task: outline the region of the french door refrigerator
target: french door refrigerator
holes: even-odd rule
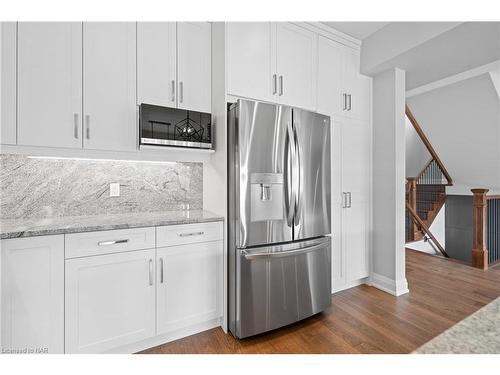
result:
[[[331,230],[331,218],[330,117],[296,108],[247,100],[238,100],[228,110],[228,254],[229,268],[228,297],[229,329],[235,337],[243,338],[284,326],[320,312],[330,305],[331,291],[331,243],[329,235]]]

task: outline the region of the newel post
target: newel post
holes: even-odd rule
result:
[[[478,268],[485,270],[488,269],[488,251],[486,246],[487,240],[487,195],[488,189],[472,189],[473,197],[473,237],[472,260],[472,266]]]
[[[417,178],[415,177],[409,177],[408,179],[407,177],[409,190],[408,191],[408,203],[411,208],[416,212],[417,212]],[[415,224],[414,220],[410,220],[409,224],[410,226],[409,231],[410,235],[410,239],[408,240],[412,241],[415,240],[416,225]]]

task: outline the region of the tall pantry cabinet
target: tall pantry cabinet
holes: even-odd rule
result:
[[[320,35],[318,42],[318,111],[331,115],[332,122],[332,234],[332,292],[338,291],[364,282],[370,273],[370,250],[371,200],[371,149],[372,139],[371,116],[371,78],[359,74],[359,51],[343,45]]]

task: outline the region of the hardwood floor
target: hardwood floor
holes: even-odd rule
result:
[[[455,262],[411,250],[406,250],[407,274],[410,293],[397,298],[372,287],[364,285],[337,293],[332,296],[332,306],[324,312],[299,323],[259,336],[242,340],[237,340],[217,328],[147,350],[141,353],[259,353],[263,354],[278,353],[409,353],[500,295],[500,270],[494,269],[483,271]]]

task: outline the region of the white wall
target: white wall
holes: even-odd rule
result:
[[[379,74],[373,78],[373,237],[373,265],[371,279],[371,284],[394,295],[400,295],[408,292],[407,283],[405,275],[405,109],[405,71],[394,69]]]
[[[416,177],[422,170],[431,158],[431,156],[415,129],[409,120],[405,116],[405,127],[406,149],[405,155],[406,163],[406,177]]]
[[[481,187],[496,190],[500,189],[500,109],[498,96],[488,73],[483,75],[450,85],[409,98],[407,102],[421,127],[435,149],[454,181],[455,187],[448,191],[455,189],[455,193],[470,192],[470,188]]]
[[[227,135],[226,82],[225,46],[226,42],[225,33],[225,24],[222,22],[216,22],[212,24],[212,113],[215,125],[215,144],[216,152],[211,158],[210,163],[204,166],[204,208],[223,216],[227,224]],[[227,270],[227,258],[228,244],[226,224],[224,230],[224,247],[222,263],[223,275],[222,286],[223,290],[222,311],[222,318],[221,325],[224,331],[227,332],[227,322],[228,318],[227,313],[227,283],[228,279]]]

